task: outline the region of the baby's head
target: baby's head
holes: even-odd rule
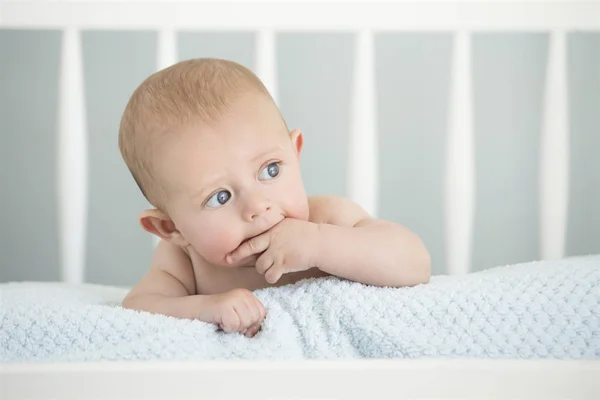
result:
[[[245,240],[264,232],[286,217],[308,219],[308,204],[298,162],[304,139],[299,130],[289,131],[277,107],[261,82],[250,70],[234,62],[214,59],[196,59],[181,62],[150,76],[135,90],[123,114],[119,136],[119,144],[124,160],[145,197],[155,208],[140,213],[140,221],[144,229],[179,246],[190,247],[211,263],[225,265],[225,256]]]

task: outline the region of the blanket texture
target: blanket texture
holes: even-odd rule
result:
[[[600,358],[600,255],[504,266],[462,276],[433,276],[429,284],[399,289],[374,287],[335,278],[313,279],[282,287],[265,289],[255,292],[269,312],[261,332],[251,339],[238,334],[223,333],[210,324],[123,309],[118,304],[126,294],[126,289],[88,284],[74,285],[55,283],[6,283],[0,285],[0,362],[140,360],[363,358],[467,357],[484,358]]]

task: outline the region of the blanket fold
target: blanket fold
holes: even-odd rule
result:
[[[0,362],[134,360],[278,359],[308,359],[454,357],[489,358],[600,358],[600,255],[504,266],[462,276],[433,276],[429,284],[399,289],[374,287],[335,278],[311,279],[287,286],[260,290],[254,292],[267,308],[268,316],[261,331],[253,338],[221,332],[210,324],[123,309],[119,305],[127,289],[88,284],[72,285],[57,283],[0,283]]]

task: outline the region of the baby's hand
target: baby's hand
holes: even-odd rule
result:
[[[234,263],[254,254],[262,253],[256,261],[255,266],[258,272],[264,275],[267,282],[274,284],[286,273],[303,271],[315,267],[314,260],[317,252],[319,228],[317,224],[297,219],[286,218],[266,232],[251,239],[241,245],[226,257],[229,263]]]
[[[229,333],[234,332],[239,332],[248,337],[253,337],[260,329],[262,323],[266,316],[266,311],[264,306],[254,295],[251,291],[244,289],[235,289],[228,292],[209,296],[209,302],[203,313],[205,318],[199,318],[202,320],[217,324],[222,330]]]

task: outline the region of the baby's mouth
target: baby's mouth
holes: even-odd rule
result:
[[[261,235],[262,233],[261,234],[253,236],[243,240],[238,247],[243,245],[252,239],[256,237]]]
[[[254,267],[255,262],[258,257],[263,253],[255,253],[248,256],[238,261],[235,266],[240,267]],[[282,216],[277,222],[273,224],[269,224],[267,229],[263,230],[260,232],[241,241],[236,250],[238,249],[249,241],[266,233],[284,219],[286,217]]]
[[[247,242],[253,239],[262,235],[270,229],[272,228],[270,228],[253,236],[251,236],[243,240],[240,244],[240,246],[241,246]]]
[[[260,236],[267,232],[275,226],[285,218],[286,217],[282,216],[281,217],[277,222],[268,225],[268,228],[260,232],[255,235],[249,237],[243,240],[240,244],[240,246],[251,240],[256,237]]]

